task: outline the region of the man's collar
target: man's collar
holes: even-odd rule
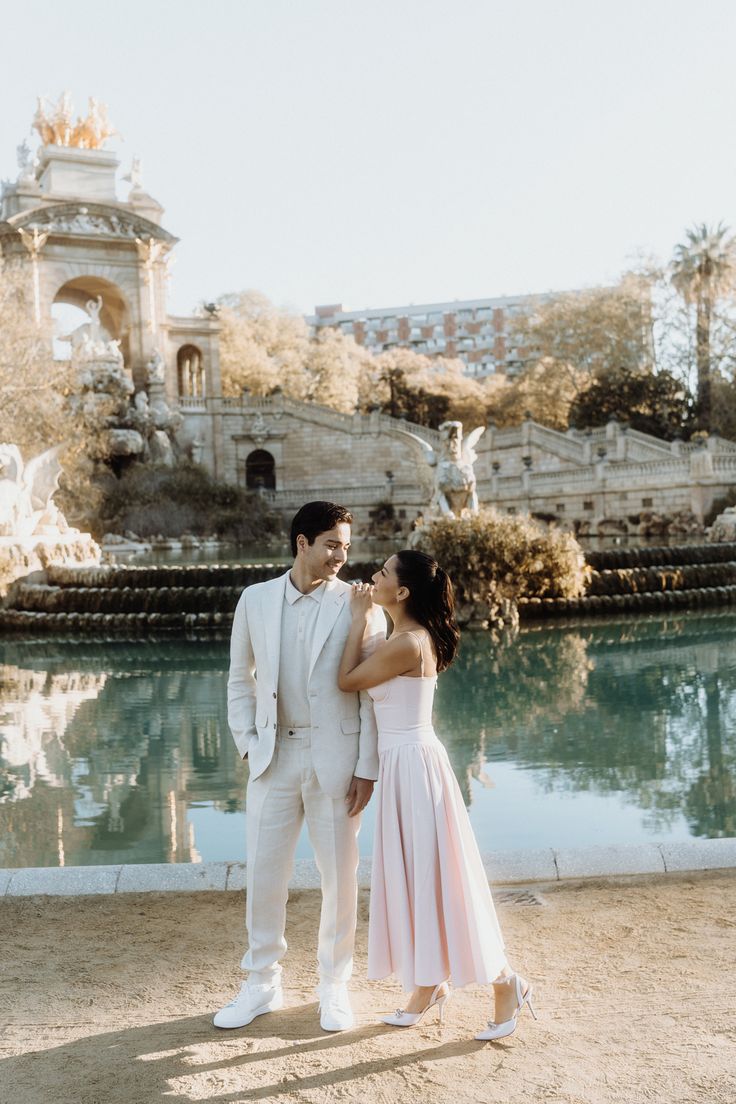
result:
[[[326,581],[322,581],[319,586],[307,594],[302,593],[293,583],[289,572],[286,577],[285,594],[285,598],[288,603],[292,605],[300,598],[304,597],[311,598],[320,604],[324,592],[326,588]]]

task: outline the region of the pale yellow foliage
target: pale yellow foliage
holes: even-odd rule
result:
[[[518,425],[529,415],[538,423],[560,430],[566,429],[568,425],[570,406],[590,378],[588,373],[571,365],[547,357],[530,364],[519,376],[511,380],[499,379],[487,390],[488,414],[498,427]]]
[[[256,395],[268,395],[279,387],[288,397],[315,402],[348,413],[386,404],[389,396],[388,377],[391,372],[401,372],[409,388],[421,389],[431,394],[447,396],[450,404],[447,416],[475,426],[485,419],[485,391],[479,383],[465,376],[462,362],[458,360],[432,359],[402,347],[376,356],[355,342],[353,337],[333,328],[324,328],[311,340],[303,318],[287,310],[276,307],[261,293],[249,291],[219,299],[221,324],[220,355],[223,395],[238,396],[245,389]]]
[[[624,368],[637,370],[650,365],[652,352],[651,341],[651,286],[649,280],[642,276],[626,275],[616,286],[559,294],[544,300],[538,299],[515,320],[511,337],[513,343],[526,350],[527,363],[544,362],[567,374],[571,383],[577,383],[579,373],[599,374]]]
[[[29,271],[24,265],[0,269],[0,440],[16,443],[26,456],[61,442],[68,428],[63,416],[63,396],[68,393],[70,382],[68,363],[53,361],[50,326],[36,326],[34,318],[33,295]]]
[[[342,334],[339,330],[329,328],[320,331],[308,347],[306,369],[309,380],[308,398],[317,403],[331,407],[344,413],[353,413],[359,405],[362,376],[370,377],[374,367],[374,358],[357,344],[352,336]]]
[[[263,295],[253,290],[222,297],[219,318],[222,325],[220,340],[220,360],[223,395],[239,396],[245,388],[256,395],[266,395],[279,387],[291,397],[302,399],[308,397],[309,381],[306,366],[309,344],[308,328],[301,316],[275,306]]]
[[[86,454],[86,443],[68,404],[75,385],[69,361],[54,361],[52,351],[52,336],[50,324],[36,325],[29,267],[22,265],[0,268],[0,440],[18,445],[25,460],[55,445],[64,445],[61,460],[64,470],[60,503],[71,521],[76,520],[82,508],[88,510],[95,502],[95,493],[91,483],[92,466]]]
[[[536,300],[514,321],[510,341],[523,351],[524,366],[519,375],[506,381],[489,381],[487,395],[489,417],[499,426],[518,425],[528,413],[537,422],[559,429],[566,429],[571,404],[593,377],[624,368],[638,369],[650,365],[652,354],[650,280],[641,276],[627,275],[615,287],[590,289]]]
[[[422,378],[421,385],[430,392],[444,396],[449,400],[448,419],[461,421],[467,431],[486,422],[486,394],[483,386],[479,381],[464,375],[464,362],[454,359],[438,358]]]
[[[390,371],[398,371],[402,373],[409,388],[421,389],[431,394],[445,396],[449,401],[447,419],[462,421],[467,430],[485,422],[486,393],[484,387],[480,382],[465,375],[465,366],[461,360],[446,358],[430,358],[406,348],[397,348],[383,353],[375,358],[378,368],[379,378],[384,382]],[[388,397],[388,386],[384,383],[380,401],[386,401]]]

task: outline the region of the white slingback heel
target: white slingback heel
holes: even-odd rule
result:
[[[497,1040],[510,1036],[516,1029],[519,1015],[526,1004],[534,1019],[538,1019],[531,1000],[533,993],[532,985],[517,973],[514,973],[505,978],[497,980],[494,984],[513,984],[515,988],[516,1001],[517,1007],[510,1019],[500,1023],[489,1021],[486,1029],[476,1034],[475,1038],[480,1041]]]
[[[445,1005],[446,1005],[451,995],[451,989],[449,985],[443,994],[439,995],[440,991],[447,982],[441,982],[434,990],[427,1006],[420,1013],[410,1013],[399,1007],[394,1015],[382,1017],[383,1022],[391,1026],[406,1027],[417,1025],[429,1010],[436,1005],[438,1009],[439,1022],[443,1023]]]

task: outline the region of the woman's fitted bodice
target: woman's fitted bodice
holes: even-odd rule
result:
[[[378,733],[378,753],[403,744],[422,743],[433,743],[437,741],[432,722],[432,711],[437,676],[425,677],[397,676],[370,689],[368,693],[373,700]]]

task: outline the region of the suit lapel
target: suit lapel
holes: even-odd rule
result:
[[[344,605],[345,591],[337,588],[336,583],[327,585],[320,604],[320,608],[314,634],[312,651],[310,659],[309,672],[309,678],[311,678],[312,672],[326,641],[327,640]]]
[[[287,573],[273,581],[273,590],[269,589],[268,593],[263,593],[261,599],[262,625],[266,640],[266,647],[273,689],[277,690],[279,673],[282,614]]]

